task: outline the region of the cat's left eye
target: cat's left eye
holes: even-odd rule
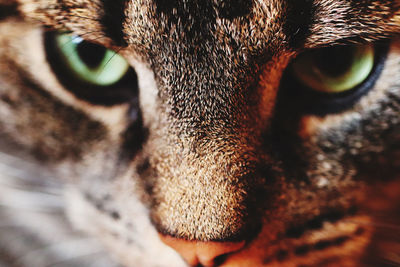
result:
[[[292,64],[292,69],[295,76],[299,81],[312,90],[332,94],[345,92],[351,90],[364,82],[372,71],[374,66],[374,58],[375,50],[371,43],[366,45],[340,46],[310,51],[299,56]]]
[[[63,84],[64,88],[76,95],[77,97],[95,104],[106,105],[113,105],[127,102],[131,102],[137,98],[138,91],[137,78],[135,72],[124,58],[114,51],[108,49],[100,45],[90,42],[84,40],[80,37],[64,33],[51,32],[46,34],[45,43],[48,61],[59,81]]]
[[[388,43],[381,44],[367,44],[334,46],[306,51],[298,56],[288,67],[286,72],[282,79],[281,86],[282,95],[291,106],[295,106],[307,113],[311,113],[321,115],[340,112],[351,107],[364,95],[373,88],[383,69],[388,49]]]

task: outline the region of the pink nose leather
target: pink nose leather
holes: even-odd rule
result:
[[[245,245],[245,241],[234,243],[236,242],[211,242],[189,241],[168,236],[159,234],[160,238],[162,242],[171,247],[180,254],[185,261],[191,266],[197,266],[200,264],[206,267],[211,267],[215,265],[214,260],[218,257],[226,254],[235,252],[239,250]]]

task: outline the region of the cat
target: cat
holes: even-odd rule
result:
[[[0,0],[0,129],[1,141],[0,218],[0,264],[7,266],[221,266],[400,266],[400,45],[400,2],[395,0],[208,0]],[[75,230],[70,227],[63,214],[64,209]]]

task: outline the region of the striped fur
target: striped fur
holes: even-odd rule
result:
[[[235,1],[213,0],[92,0],[0,0],[0,132],[5,170],[1,177],[0,219],[16,211],[9,224],[16,226],[15,230],[0,226],[0,263],[9,266],[46,266],[67,259],[65,266],[81,266],[86,261],[96,266],[113,264],[106,256],[98,258],[103,249],[70,229],[61,211],[64,207],[73,225],[99,239],[118,262],[128,266],[186,266],[181,258],[158,239],[158,232],[189,240],[210,241],[247,241],[246,247],[237,253],[226,256],[220,266],[395,266],[399,264],[400,246],[400,163],[397,159],[400,152],[400,3],[395,0],[239,0]],[[301,107],[305,98],[289,92],[300,90],[286,80],[285,70],[292,59],[305,50],[355,43],[379,43],[388,50],[385,63],[371,90],[351,106],[339,112],[310,113]],[[82,98],[60,80],[50,66],[44,43],[45,31],[69,31],[87,40],[116,51],[126,58],[137,74],[139,95],[120,104],[99,105]],[[33,197],[32,212],[24,213],[10,199],[17,195],[23,205]],[[41,200],[53,214],[34,213],[33,203],[41,209]],[[55,243],[47,227],[54,227],[60,237],[59,245]],[[27,182],[6,173],[18,169]],[[95,255],[75,262],[71,257],[86,257],[85,252]],[[40,233],[40,238],[29,239],[33,232]],[[70,246],[82,248],[82,252],[70,251]],[[65,202],[61,200],[60,188],[65,191]],[[50,251],[37,250],[50,244]],[[7,160],[10,155],[17,160],[10,164]],[[22,235],[16,232],[22,220]],[[25,249],[25,239],[32,243]],[[51,179],[56,185],[45,182]]]

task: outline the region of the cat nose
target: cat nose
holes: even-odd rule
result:
[[[216,266],[219,262],[217,261],[223,259],[222,257],[238,251],[245,246],[245,241],[239,242],[210,242],[192,241],[188,241],[183,239],[175,238],[170,236],[159,234],[161,241],[167,245],[171,247],[180,254],[185,261],[191,266],[202,266],[209,267]]]

